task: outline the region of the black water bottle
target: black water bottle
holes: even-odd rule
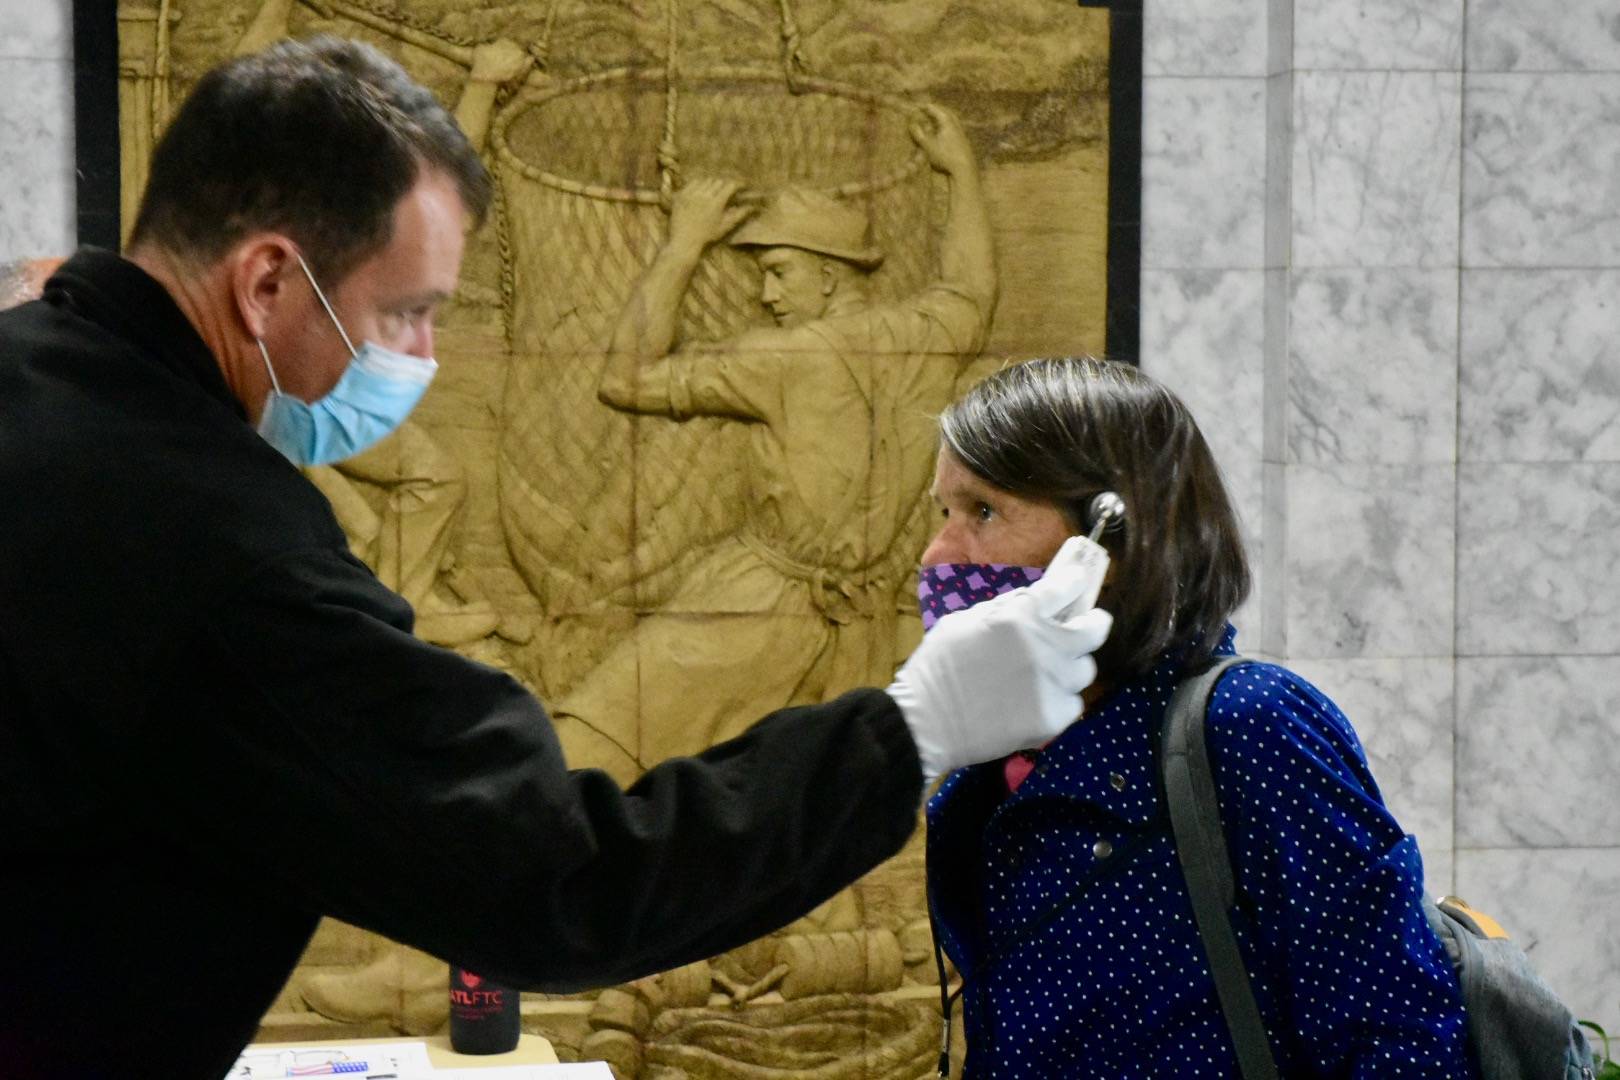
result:
[[[493,982],[465,969],[452,965],[450,969],[449,1001],[450,1009],[450,1037],[453,1050],[459,1054],[477,1055],[509,1052],[517,1046],[521,1027],[520,991]]]

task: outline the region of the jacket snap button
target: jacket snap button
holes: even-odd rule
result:
[[[1127,785],[1124,776],[1116,772],[1110,774],[1109,781],[1110,785],[1116,792],[1123,791]]]
[[[1107,839],[1097,840],[1093,847],[1094,856],[1099,859],[1105,859],[1111,855],[1113,850],[1112,844]]]

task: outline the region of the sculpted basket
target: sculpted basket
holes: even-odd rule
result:
[[[930,266],[931,171],[907,133],[912,108],[901,99],[826,79],[764,70],[717,68],[672,76],[667,69],[621,68],[525,89],[503,106],[490,132],[501,186],[498,213],[511,354],[498,465],[502,517],[512,557],[529,586],[552,614],[658,606],[687,554],[733,529],[741,478],[729,467],[743,425],[699,418],[683,424],[637,420],[599,404],[594,395],[604,348],[633,284],[664,241],[667,200],[683,177],[726,176],[745,184],[743,199],[758,199],[788,182],[822,189],[864,209],[886,261],[871,281],[876,298],[903,294],[925,283]],[[763,320],[753,260],[721,243],[705,256],[682,303],[680,340],[723,338]]]

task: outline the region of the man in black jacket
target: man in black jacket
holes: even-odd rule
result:
[[[626,791],[598,771],[569,771],[541,706],[508,677],[412,637],[412,611],[353,558],[326,502],[295,466],[342,459],[397,427],[432,375],[432,315],[456,284],[464,230],[489,204],[489,177],[447,113],[395,65],[364,45],[321,38],[234,61],[204,77],[159,144],[127,257],[85,249],[61,266],[37,301],[0,317],[0,931],[0,1076],[217,1078],[247,1041],[325,913],[527,988],[561,990],[619,981],[714,954],[798,916],[897,850],[912,828],[925,776],[1040,742],[1072,721],[1108,617],[1055,612],[1085,582],[1050,573],[1051,585],[943,621],[890,686],[772,715],[709,753],[657,766]]]

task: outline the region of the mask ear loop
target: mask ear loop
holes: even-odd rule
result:
[[[272,365],[268,356],[267,349],[261,338],[255,338],[256,343],[260,351],[271,382],[274,392],[278,394],[282,392]]]
[[[321,304],[333,322],[352,357],[358,355],[350,339],[300,253],[295,251],[294,254]]]

